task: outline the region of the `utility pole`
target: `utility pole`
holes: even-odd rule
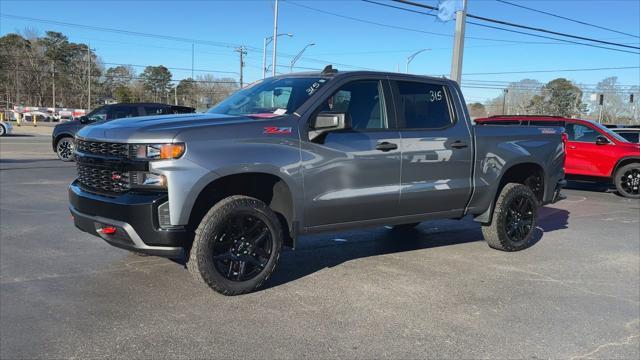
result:
[[[174,88],[174,105],[178,106],[177,90],[177,83],[176,86]]]
[[[91,109],[91,51],[90,46],[87,46],[87,71],[88,91],[87,111],[88,113]]]
[[[276,76],[277,61],[276,57],[277,51],[277,38],[278,16],[278,0],[275,0],[274,7],[274,19],[273,38],[273,42],[272,63],[272,76]]]
[[[194,58],[195,48],[195,44],[196,43],[192,42],[192,54],[191,71],[191,78],[194,79]]]
[[[464,42],[465,32],[466,16],[467,4],[467,0],[463,0],[463,9],[456,12],[456,27],[454,41],[453,57],[451,65],[451,73],[450,78],[455,81],[459,84],[461,83],[461,78],[463,58]]]
[[[55,61],[56,60],[52,61],[52,107],[54,108],[54,112],[55,114],[56,103],[55,84]]]
[[[502,111],[502,115],[503,115],[507,114],[505,112],[506,98],[508,91],[508,89],[503,89],[503,98]]]
[[[242,90],[243,86],[243,75],[244,59],[244,55],[246,55],[247,54],[246,49],[243,45],[239,47],[234,50],[239,53],[240,57],[240,64],[239,79],[240,87]]]

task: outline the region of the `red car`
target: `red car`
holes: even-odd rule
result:
[[[631,143],[609,129],[592,121],[550,116],[540,116],[507,115],[475,119],[477,125],[508,125],[564,127],[566,132],[566,148],[565,173],[569,179],[593,181],[610,181],[615,184],[617,191],[623,196],[636,199],[640,198],[640,144]]]

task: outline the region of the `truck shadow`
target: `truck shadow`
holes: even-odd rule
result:
[[[278,268],[262,289],[274,287],[285,284],[310,275],[323,269],[335,267],[352,260],[382,255],[406,252],[446,246],[452,246],[475,242],[484,241],[480,225],[468,218],[461,221],[450,220],[426,222],[415,229],[401,231],[385,228],[381,228],[331,234],[326,234],[302,237],[298,242],[299,246],[295,251],[284,251],[280,259]],[[541,208],[539,214],[539,223],[532,246],[543,239],[545,232],[567,229],[569,216],[569,212],[563,209],[547,208]],[[487,251],[493,251],[487,247]]]

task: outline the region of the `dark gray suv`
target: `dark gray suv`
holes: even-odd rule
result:
[[[62,161],[71,161],[72,159],[74,144],[73,140],[76,133],[85,126],[100,121],[109,121],[121,118],[125,118],[156,115],[165,115],[187,113],[194,113],[196,109],[189,107],[172,105],[157,103],[122,103],[120,104],[105,105],[95,109],[88,114],[77,119],[59,124],[54,129],[52,133],[52,144],[53,150]]]

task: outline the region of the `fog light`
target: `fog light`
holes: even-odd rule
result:
[[[132,186],[143,188],[163,188],[163,189],[167,187],[167,178],[163,175],[146,172],[135,172],[131,178]]]
[[[171,228],[172,226],[170,220],[170,216],[169,203],[168,201],[158,206],[158,222],[160,227],[163,228]]]

